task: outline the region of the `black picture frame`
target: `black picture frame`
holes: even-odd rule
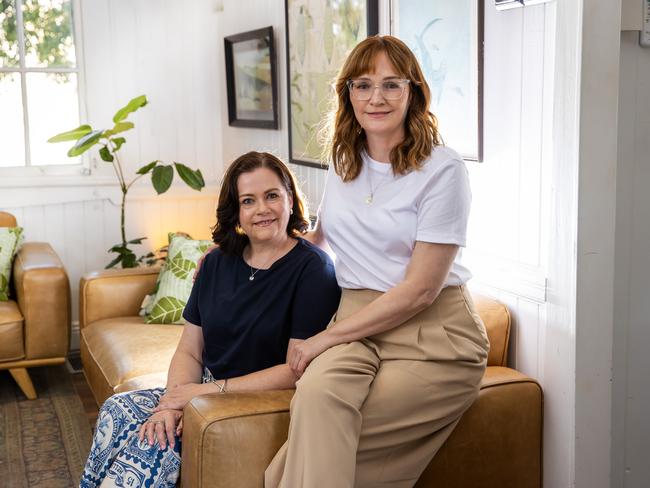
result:
[[[268,129],[278,129],[279,125],[278,108],[278,96],[276,58],[273,30],[272,26],[224,37],[228,110],[228,120],[230,126]]]
[[[303,93],[297,89],[295,81],[296,75],[300,76],[304,74],[292,72],[292,57],[296,55],[292,50],[304,45],[304,39],[299,39],[294,42],[291,26],[296,24],[296,19],[292,17],[290,3],[299,3],[309,5],[322,8],[323,0],[285,0],[286,59],[287,79],[287,119],[289,150],[289,161],[294,164],[321,169],[327,169],[327,165],[320,162],[317,157],[309,158],[305,156],[306,151],[300,152],[297,147],[298,140],[316,140],[316,128],[311,125],[307,124],[305,130],[312,133],[307,137],[299,137],[294,132],[298,113],[297,100]],[[366,32],[363,38],[379,33],[379,13],[378,0],[364,0]],[[327,93],[330,79],[324,79],[319,85],[322,93]],[[325,23],[321,25],[312,25],[311,30],[324,30]],[[326,103],[329,96],[329,92],[325,100],[320,99],[316,102]],[[316,21],[310,18],[311,23]]]

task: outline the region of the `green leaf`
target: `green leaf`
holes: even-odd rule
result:
[[[171,185],[173,178],[173,167],[170,165],[159,165],[154,167],[152,174],[152,183],[157,193],[161,194],[167,191]]]
[[[123,256],[120,254],[115,258],[108,264],[105,267],[105,269],[109,269],[112,268],[116,265],[121,261]]]
[[[199,244],[199,245],[198,249],[201,254],[205,254],[214,244],[206,242]]]
[[[113,120],[116,124],[124,119],[131,113],[146,105],[147,103],[146,95],[142,95],[132,99],[127,105],[117,111],[113,118]]]
[[[173,162],[179,175],[184,182],[193,189],[199,191],[205,186],[205,182],[201,173],[200,170],[193,170],[181,163]]]
[[[196,263],[188,259],[184,259],[181,252],[180,252],[170,260],[168,264],[168,269],[177,277],[182,280],[188,279],[189,274],[196,268]]]
[[[113,162],[114,158],[112,154],[110,152],[107,146],[103,146],[99,151],[100,156],[103,161],[109,162]]]
[[[105,132],[110,133],[110,135],[114,135],[131,129],[134,128],[134,124],[131,122],[126,121],[128,122],[120,122],[116,124],[115,125],[111,130]]]
[[[110,252],[115,252],[121,254],[125,254],[129,252],[130,252],[128,248],[120,243],[113,246],[107,251]]]
[[[76,140],[84,136],[92,131],[92,127],[86,124],[80,126],[77,128],[70,131],[64,132],[56,135],[47,140],[47,142],[52,143]]]
[[[68,151],[67,156],[72,157],[79,156],[96,144],[102,135],[102,130],[96,130],[87,134],[78,140],[74,146]]]
[[[140,168],[137,172],[137,174],[144,175],[150,172],[160,161],[156,160]]]
[[[150,315],[146,318],[146,323],[160,323],[164,324],[166,323],[171,324],[180,321],[185,304],[186,303],[177,298],[172,296],[165,296],[160,299],[153,308]]]
[[[127,241],[128,244],[141,244],[143,240],[145,240],[148,238],[146,237],[142,237]]]
[[[117,137],[119,138],[112,139],[112,141],[115,145],[115,147],[114,151],[118,151],[121,147],[126,141],[124,137]]]

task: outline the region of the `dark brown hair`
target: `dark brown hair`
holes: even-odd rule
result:
[[[355,116],[347,84],[349,80],[364,74],[374,72],[376,56],[383,52],[401,77],[410,80],[409,91],[409,100],[405,122],[405,139],[391,150],[390,157],[394,174],[405,174],[420,167],[423,161],[429,156],[436,145],[443,144],[438,132],[436,117],[429,111],[430,101],[430,90],[415,56],[405,43],[393,36],[371,36],[359,43],[348,56],[335,81],[335,100],[324,133],[327,151],[326,159],[330,159],[338,175],[345,181],[354,180],[360,173],[362,166],[361,151],[366,148],[366,136]]]
[[[239,197],[237,185],[238,179],[241,174],[251,172],[259,168],[268,168],[278,176],[288,194],[293,198],[292,212],[287,225],[287,234],[291,237],[295,237],[307,231],[309,223],[306,217],[308,214],[294,177],[290,170],[280,159],[269,153],[251,151],[237,158],[228,168],[223,178],[216,214],[217,222],[213,228],[212,238],[224,253],[242,255],[243,251],[249,241],[249,237],[236,231],[239,220]]]

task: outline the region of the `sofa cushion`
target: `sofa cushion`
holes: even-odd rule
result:
[[[476,310],[484,323],[490,344],[490,348],[488,358],[488,366],[506,366],[511,322],[510,314],[507,307],[503,304],[489,297],[478,295],[472,295]]]
[[[8,301],[0,301],[0,361],[6,361],[22,359],[24,355],[23,324],[23,317],[15,301],[10,300]]]
[[[152,373],[136,377],[118,385],[114,389],[114,393],[121,393],[123,392],[157,388],[166,386],[167,375],[167,371],[162,372]]]
[[[183,326],[157,325],[149,325],[144,323],[142,318],[137,316],[106,319],[94,322],[81,330],[81,337],[88,354],[88,359],[94,363],[94,368],[99,370],[107,383],[113,389],[123,383],[140,376],[167,371],[183,330]]]
[[[204,240],[193,240],[181,235],[170,236],[170,241],[167,259],[156,284],[155,295],[144,307],[147,323],[152,324],[183,324],[182,312],[188,300],[193,284],[193,277],[198,261],[207,250],[213,245],[212,241]]]

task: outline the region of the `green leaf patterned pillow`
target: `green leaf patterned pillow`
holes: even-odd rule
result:
[[[7,301],[9,298],[9,285],[13,259],[22,243],[23,233],[22,227],[4,228],[0,228],[0,301]]]
[[[193,283],[193,277],[199,258],[214,244],[210,240],[194,240],[181,236],[171,236],[167,259],[160,273],[153,298],[145,306],[145,322],[151,324],[184,324],[182,313],[190,294]]]

